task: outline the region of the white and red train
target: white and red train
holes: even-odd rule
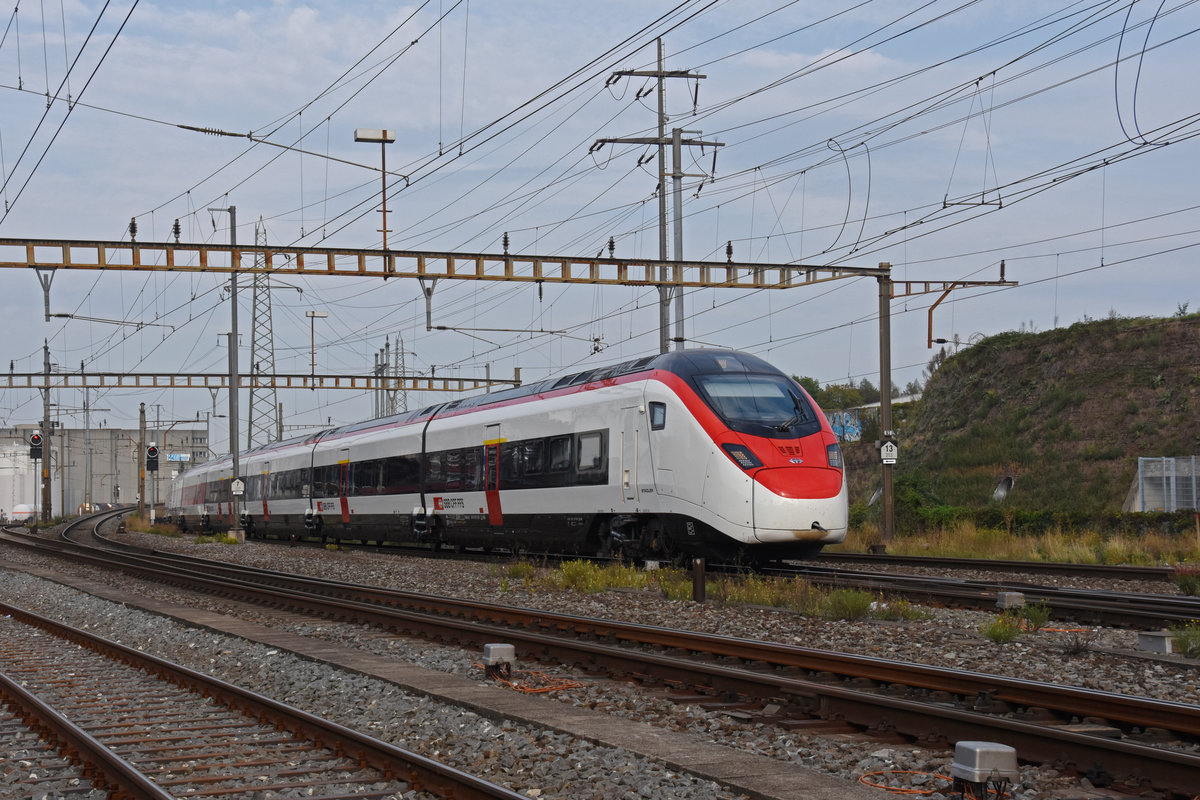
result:
[[[225,530],[237,519],[250,536],[314,536],[334,540],[418,542],[468,548],[497,548],[599,554],[621,552],[633,558],[668,558],[675,555],[761,559],[804,556],[845,538],[848,521],[847,488],[839,446],[827,420],[799,383],[755,356],[734,351],[688,350],[658,355],[269,444],[241,454],[240,464],[245,490],[239,501],[231,495],[232,458],[225,457],[190,468],[172,483],[168,513],[180,526]]]

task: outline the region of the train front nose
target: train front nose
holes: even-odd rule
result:
[[[847,489],[843,470],[821,466],[789,466],[761,469],[755,475],[753,490],[754,527],[756,539],[765,543],[797,542],[832,543],[844,538],[848,524]]]

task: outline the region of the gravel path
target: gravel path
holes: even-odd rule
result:
[[[504,566],[346,550],[334,552],[251,543],[237,547],[127,534],[129,542],[250,565],[396,588],[744,637],[1001,674],[1189,702],[1200,696],[1200,663],[1173,658],[1155,659],[1133,654],[1137,632],[1108,629],[1040,631],[1006,645],[994,645],[978,632],[994,614],[932,608],[930,619],[900,622],[831,622],[771,609],[667,601],[654,593],[621,591],[587,595],[539,590],[507,578]],[[140,613],[16,573],[0,572],[0,594],[40,613],[89,626],[107,636],[206,671],[479,774],[537,798],[738,798],[707,781],[666,771],[661,765],[549,731],[484,718],[383,684],[251,644],[165,623],[161,617]],[[947,781],[902,772],[949,774],[950,753],[910,745],[886,746],[854,737],[785,732],[735,713],[707,712],[695,705],[677,705],[658,693],[563,670],[553,674],[578,679],[583,686],[555,693],[555,699],[695,735],[742,750],[796,763],[850,779],[873,772],[872,781],[910,788],[918,781],[934,800],[948,796]],[[264,610],[250,612],[160,586],[111,577],[55,561],[54,566],[177,603],[200,606],[383,654],[428,668],[481,678],[477,653],[379,634],[339,623],[297,624],[294,618]],[[1100,797],[1085,781],[1058,775],[1052,768],[1023,768],[1015,800]],[[0,564],[44,561],[0,545]]]

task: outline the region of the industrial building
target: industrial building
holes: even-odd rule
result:
[[[138,477],[145,464],[145,453],[139,451],[139,430],[111,428],[102,426],[87,428],[55,427],[48,436],[42,431],[46,444],[43,450],[50,463],[52,516],[60,516],[64,510],[73,514],[88,504],[109,503],[133,504],[138,501]],[[37,424],[23,424],[0,430],[0,517],[8,519],[18,507],[41,505],[39,470],[41,465],[30,458],[29,436],[42,428]],[[208,427],[202,422],[185,426],[175,425],[164,431],[146,428],[144,443],[156,443],[160,451],[160,470],[156,473],[146,473],[145,503],[165,500],[170,480],[190,463],[203,462],[210,458]]]

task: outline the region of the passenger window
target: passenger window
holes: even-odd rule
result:
[[[523,446],[524,474],[531,475],[539,474],[543,472],[543,442],[539,440],[537,441],[530,441]]]
[[[578,457],[577,467],[580,472],[600,469],[603,465],[603,435],[599,432],[579,434]]]
[[[550,440],[550,472],[557,472],[569,470],[572,462],[571,457],[571,437],[558,437]]]
[[[666,418],[666,408],[665,403],[659,402],[650,402],[649,407],[651,430],[661,430],[665,428]]]

